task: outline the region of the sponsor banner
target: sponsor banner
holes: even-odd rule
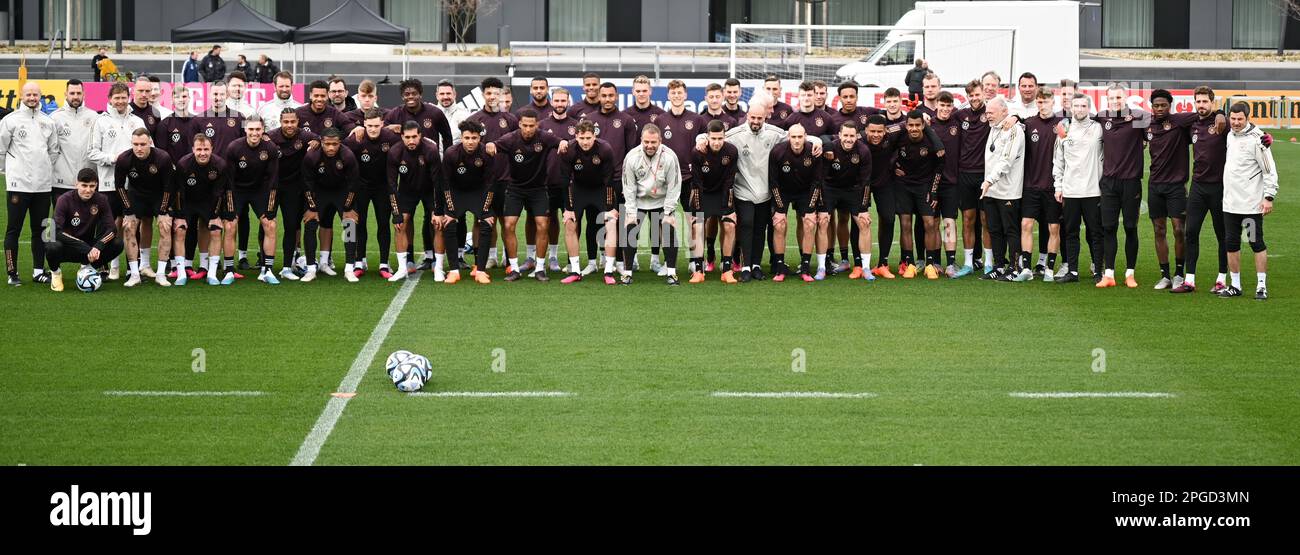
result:
[[[209,108],[208,93],[209,84],[203,83],[175,84],[162,82],[159,100],[161,105],[170,109],[172,105],[171,93],[174,86],[186,86],[190,91],[192,112],[200,112]],[[66,80],[44,79],[46,80],[28,80],[40,84],[42,95],[42,105],[44,112],[52,112],[64,103],[64,92],[66,88]],[[104,111],[109,103],[107,98],[111,83],[105,82],[84,82],[85,106],[97,111]],[[21,105],[21,92],[17,79],[2,79],[0,83],[0,106],[12,110]],[[244,94],[245,100],[256,109],[266,102],[274,98],[274,87],[270,84],[249,83]],[[294,84],[292,94],[296,101],[303,102],[305,97],[304,84]]]

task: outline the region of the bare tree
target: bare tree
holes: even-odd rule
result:
[[[448,18],[450,25],[450,30],[454,41],[462,52],[467,50],[466,37],[469,31],[474,25],[480,15],[489,15],[495,12],[500,6],[500,0],[440,0],[444,12]]]
[[[1287,21],[1292,18],[1300,19],[1300,0],[1274,0],[1280,3],[1280,12],[1281,18],[1278,47],[1277,48],[1277,56],[1284,56]]]

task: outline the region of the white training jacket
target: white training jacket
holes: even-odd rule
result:
[[[1023,126],[1019,123],[1006,130],[1002,129],[1001,122],[996,123],[989,121],[990,130],[984,150],[985,166],[985,181],[991,184],[985,196],[1000,200],[1015,200],[1023,197],[1024,163],[1024,152],[1025,146]]]
[[[1102,174],[1103,149],[1102,144],[1102,125],[1088,117],[1081,121],[1076,121],[1071,118],[1061,121],[1067,130],[1066,138],[1057,140],[1053,158],[1053,172],[1055,192],[1062,194],[1064,198],[1088,198],[1100,196],[1099,180]]]
[[[7,192],[37,193],[51,192],[54,163],[59,154],[55,122],[40,110],[21,105],[17,110],[0,120],[0,171],[5,172]]]
[[[286,100],[281,100],[277,97],[264,103],[258,108],[257,112],[263,121],[265,130],[267,132],[280,128],[280,113],[286,108],[296,109],[302,105],[301,103],[294,101],[292,97]]]
[[[1227,149],[1224,173],[1223,212],[1235,214],[1263,214],[1262,202],[1266,197],[1275,197],[1278,191],[1278,176],[1271,149],[1263,146],[1261,142],[1264,132],[1251,122],[1241,132],[1231,131],[1227,137]]]
[[[638,210],[663,210],[664,217],[671,217],[679,199],[682,185],[680,165],[677,156],[670,148],[661,143],[653,157],[646,156],[643,146],[639,145],[629,151],[623,163],[622,187],[625,200],[625,212],[628,218],[635,217]]]
[[[95,121],[99,118],[99,113],[83,105],[75,109],[64,105],[50,115],[56,126],[60,155],[55,161],[54,172],[54,187],[64,189],[73,189],[76,185],[76,176],[79,170],[94,167],[88,159],[88,151]]]
[[[130,137],[134,130],[145,126],[143,120],[131,113],[129,109],[123,114],[119,114],[110,106],[108,110],[98,116],[93,127],[88,155],[89,160],[97,170],[99,175],[99,191],[115,191],[114,173],[116,158],[130,148]]]

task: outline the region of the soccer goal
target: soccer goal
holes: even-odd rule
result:
[[[918,57],[928,60],[930,70],[938,74],[945,85],[956,85],[991,69],[1005,77],[1012,74],[1015,64],[1017,29],[1013,27],[900,26],[894,25],[791,25],[735,24],[730,28],[729,75],[745,82],[760,81],[770,75],[789,80],[820,80],[832,84],[852,78],[862,86],[904,87],[904,77]]]

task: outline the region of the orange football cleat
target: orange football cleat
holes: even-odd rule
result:
[[[937,280],[939,277],[939,275],[935,264],[928,264],[925,269],[925,278],[932,280]]]
[[[444,283],[449,285],[456,283],[461,279],[459,270],[455,270],[448,272],[445,278]]]
[[[849,279],[860,279],[864,276],[863,268],[859,266],[855,266],[852,270],[849,275]]]
[[[881,265],[875,268],[871,271],[878,277],[884,279],[894,279],[897,277],[890,270],[888,266]]]
[[[732,284],[738,283],[738,280],[734,276],[734,271],[728,271],[722,273],[720,278],[722,282]]]
[[[908,279],[913,279],[916,275],[916,266],[908,264],[909,265],[904,265],[900,269],[903,278]]]
[[[693,284],[705,282],[705,274],[702,272],[693,272],[688,282]]]
[[[1128,288],[1136,288],[1139,286],[1134,276],[1126,276],[1125,283]]]
[[[1113,277],[1103,277],[1100,281],[1096,283],[1095,288],[1104,288],[1115,287],[1117,284]]]

